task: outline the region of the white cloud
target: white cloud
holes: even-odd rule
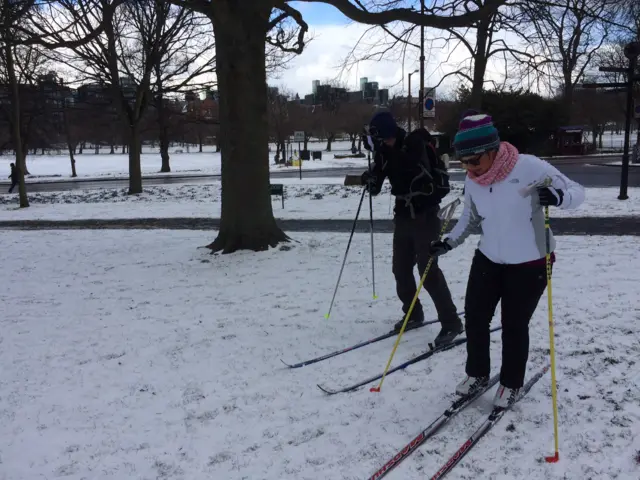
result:
[[[336,80],[353,90],[359,89],[359,77],[366,77],[371,81],[377,81],[381,88],[390,88],[392,94],[407,94],[407,74],[419,68],[419,48],[409,48],[404,59],[404,67],[397,50],[389,55],[390,59],[379,61],[361,61],[346,71],[341,66],[344,60],[364,34],[371,27],[358,24],[346,25],[323,25],[310,28],[313,39],[302,54],[292,60],[287,70],[282,73],[278,79],[270,79],[269,84],[284,87],[303,96],[311,92],[312,80]],[[469,54],[464,47],[453,42],[446,45],[441,41],[429,41],[442,33],[428,29],[425,44],[425,86],[436,85],[446,73],[453,71],[464,62],[468,63]],[[487,71],[487,79],[492,79],[497,82],[502,81],[504,69],[504,61],[496,59],[491,62]],[[459,81],[459,77],[448,77],[439,88],[439,93],[452,89]],[[381,37],[378,31],[373,35],[367,35],[364,48],[373,48],[372,41]],[[412,76],[412,94],[417,95],[420,75],[416,74]],[[468,39],[473,44],[473,38]]]

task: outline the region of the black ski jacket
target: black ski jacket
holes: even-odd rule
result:
[[[432,136],[424,129],[417,130],[407,135],[404,129],[398,127],[395,146],[391,147],[384,145],[376,149],[371,170],[363,175],[363,180],[369,177],[371,192],[374,196],[379,194],[385,179],[388,178],[391,185],[391,194],[396,197],[394,212],[396,216],[403,216],[412,217],[428,209],[439,208],[441,197],[435,189],[433,178],[430,173],[431,166],[436,164],[435,157],[437,152],[428,144]]]

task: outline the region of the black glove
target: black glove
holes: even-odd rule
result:
[[[440,240],[432,242],[429,249],[429,255],[432,257],[438,257],[452,250],[453,247],[448,243],[448,239],[445,239],[441,241]]]
[[[367,151],[372,151],[371,145],[369,144],[367,135],[365,134],[361,134],[360,139],[361,144],[362,144]]]
[[[373,173],[369,171],[365,171],[361,177],[361,181],[362,185],[364,185],[366,190],[371,192],[372,195],[376,195],[381,192],[377,185],[377,178]]]
[[[538,192],[540,205],[545,206],[560,206],[563,201],[564,193],[561,189],[557,189],[553,187],[541,187],[543,188],[538,188]]]

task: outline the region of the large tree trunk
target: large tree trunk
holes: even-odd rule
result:
[[[75,151],[75,146],[73,143],[71,136],[70,122],[69,121],[67,108],[65,100],[63,100],[62,110],[63,116],[63,120],[66,140],[70,158],[72,174],[72,178],[77,177],[76,168],[75,166],[76,162],[74,157]]]
[[[170,163],[169,147],[168,130],[164,126],[160,128],[160,139],[159,146],[160,144],[161,165],[161,172],[166,173],[171,172]]]
[[[12,132],[12,140],[14,145],[16,160],[16,165],[19,177],[19,200],[21,208],[29,207],[29,204],[24,177],[26,171],[26,156],[23,149],[21,134],[21,111],[18,80],[16,75],[12,48],[10,42],[5,43],[5,57],[6,67],[10,85],[10,93],[12,109],[12,120],[11,124]]]
[[[142,179],[140,159],[141,149],[140,132],[140,128],[138,124],[135,124],[131,126],[129,133],[129,189],[128,194],[137,194],[142,193]]]
[[[484,87],[484,81],[488,59],[487,58],[487,46],[489,35],[489,30],[492,21],[491,17],[479,22],[476,35],[476,52],[474,56],[474,61],[473,78],[470,101],[470,107],[478,109],[482,109],[482,103]]]
[[[270,2],[257,1],[241,2],[234,0],[217,0],[211,3],[211,14],[216,42],[218,88],[220,93],[220,127],[222,176],[222,207],[220,229],[217,237],[209,246],[210,250],[229,253],[242,249],[262,251],[289,239],[276,223],[273,215],[270,192],[267,105],[267,90],[265,60],[265,37],[271,11]]]
[[[327,152],[331,152],[332,150],[332,143],[335,137],[336,136],[332,133],[330,133],[327,137],[327,143],[326,150]]]
[[[161,82],[159,82],[158,87],[157,108],[159,132],[159,141],[161,160],[161,168],[160,172],[165,173],[171,172],[170,164],[169,145],[169,138],[165,115],[163,94]],[[157,74],[159,78],[161,76]]]

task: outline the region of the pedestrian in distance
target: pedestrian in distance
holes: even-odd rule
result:
[[[373,162],[370,170],[364,171],[361,182],[372,195],[379,195],[386,177],[391,185],[391,194],[395,196],[393,245],[392,250],[392,269],[395,277],[397,294],[402,304],[403,311],[406,316],[417,290],[414,269],[417,263],[420,276],[424,273],[430,259],[429,248],[431,243],[440,237],[441,221],[438,215],[441,201],[450,191],[449,181],[444,164],[438,157],[431,142],[432,138],[426,129],[419,129],[407,134],[405,130],[398,127],[391,113],[384,111],[374,115],[368,127],[368,135],[364,140],[366,149],[373,151]],[[434,304],[442,327],[434,342],[437,346],[448,343],[464,330],[444,275],[435,258],[426,277],[424,285]],[[418,299],[407,322],[406,330],[414,328],[424,323],[424,313],[422,305]],[[396,331],[400,330],[404,321],[404,316],[394,327]]]
[[[18,170],[14,163],[10,163],[11,172],[8,178],[12,179],[11,180],[11,185],[8,191],[8,193],[12,193],[13,189],[19,184],[19,179]]]
[[[516,147],[507,142],[501,142],[490,115],[470,111],[460,122],[453,146],[457,157],[467,171],[465,182],[464,209],[458,222],[446,239],[432,243],[430,254],[436,256],[444,254],[463,243],[476,228],[480,226],[481,236],[473,257],[466,291],[465,306],[465,326],[467,338],[466,378],[455,388],[459,395],[469,394],[487,384],[490,374],[490,323],[498,303],[501,302],[502,345],[502,363],[500,373],[500,385],[494,400],[495,406],[506,408],[514,402],[523,384],[529,352],[529,322],[547,285],[546,258],[549,248],[551,264],[555,261],[555,242],[550,230],[548,248],[546,240],[544,207],[557,207],[563,209],[576,209],[586,198],[583,187],[565,176],[549,163],[533,155],[520,154]]]

